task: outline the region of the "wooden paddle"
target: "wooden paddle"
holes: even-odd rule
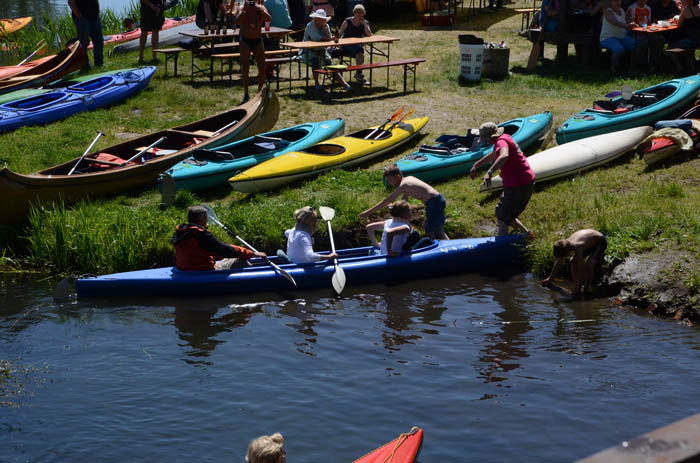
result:
[[[87,149],[76,163],[72,168],[67,175],[72,175],[75,170],[79,164],[80,164],[90,151],[99,138],[104,135],[104,133],[100,131],[96,132],[98,133],[96,137]]]
[[[387,124],[392,121],[402,113],[405,107],[406,106],[402,106],[393,114],[392,114],[390,118],[385,122],[376,128],[369,134],[364,138],[367,139],[371,139],[377,131],[381,131],[384,127]]]
[[[343,269],[338,264],[337,257],[334,262],[335,271],[331,279],[332,285],[337,294],[340,295],[346,283],[346,278]],[[335,248],[333,235],[331,225],[331,221],[334,217],[335,213],[334,209],[322,205],[319,210],[323,219],[327,221],[332,253],[336,253]]]
[[[22,65],[28,61],[34,56],[37,55],[41,56],[41,55],[45,54],[46,51],[48,47],[48,44],[45,39],[42,39],[39,43],[38,41],[37,47],[34,52],[33,52],[18,64],[17,66],[21,66]]]
[[[537,39],[533,42],[533,46],[528,60],[527,67],[527,71],[532,71],[536,68],[537,62],[541,53],[542,49],[542,42],[544,30],[544,26],[542,25]]]
[[[258,252],[257,250],[236,234],[228,227],[218,220],[217,216],[213,209],[205,203],[203,206],[207,211],[208,220],[218,226],[224,229],[230,236],[234,237],[247,247],[254,252]],[[275,271],[289,281],[296,287],[297,285],[293,277],[287,272],[271,261],[265,256],[265,261],[274,268]]]

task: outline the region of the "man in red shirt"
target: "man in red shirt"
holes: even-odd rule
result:
[[[207,211],[203,206],[193,206],[188,209],[188,222],[178,226],[171,241],[175,248],[176,266],[179,270],[221,270],[246,264],[247,260],[253,257],[266,257],[265,253],[252,251],[241,247],[224,243],[215,237],[206,227],[208,222]]]
[[[534,190],[535,175],[526,158],[515,141],[508,134],[504,134],[504,129],[492,122],[488,122],[481,125],[479,132],[480,138],[484,143],[494,145],[493,152],[477,161],[470,170],[470,178],[475,179],[478,167],[492,160],[492,164],[483,178],[483,182],[490,186],[492,176],[496,170],[500,169],[500,174],[503,181],[504,190],[495,211],[498,221],[498,236],[507,235],[510,227],[518,228],[528,235],[531,231],[517,218],[525,209]]]

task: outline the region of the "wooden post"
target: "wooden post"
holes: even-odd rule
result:
[[[564,38],[569,34],[568,19],[568,0],[559,0],[559,12],[558,16],[559,20],[559,24],[557,34],[557,48],[556,61],[565,61],[568,56],[568,47],[569,43]]]
[[[575,463],[695,463],[700,463],[700,414],[696,414],[689,417],[643,435],[629,441],[625,441],[616,446],[593,455]]]

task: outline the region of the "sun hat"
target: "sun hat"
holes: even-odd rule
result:
[[[490,137],[498,136],[502,135],[504,131],[503,127],[498,127],[495,123],[491,122],[486,122],[481,125],[479,129],[479,134],[480,138],[485,139],[492,138]]]
[[[331,19],[331,17],[327,15],[326,11],[322,9],[318,9],[308,16],[311,18],[318,18],[323,19],[327,21]]]

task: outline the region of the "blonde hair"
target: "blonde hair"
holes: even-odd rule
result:
[[[366,13],[365,7],[361,4],[357,4],[353,9],[353,15],[357,10],[362,11],[363,14],[367,14]]]
[[[301,208],[294,211],[293,216],[298,224],[302,224],[309,216],[311,214],[315,214],[315,209],[311,206],[305,206]]]
[[[249,463],[277,463],[279,460],[281,455],[285,452],[283,448],[284,438],[280,433],[276,433],[270,436],[264,435],[251,441],[247,449],[246,460]]]

